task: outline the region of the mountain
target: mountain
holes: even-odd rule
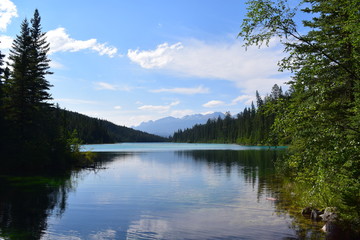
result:
[[[61,114],[65,125],[67,130],[71,132],[77,130],[78,136],[82,141],[82,142],[87,144],[102,143],[130,142],[163,142],[168,140],[165,138],[123,126],[119,126],[115,124],[105,120],[100,119],[87,116],[79,113],[66,110],[58,109],[58,114]]]
[[[142,131],[160,136],[167,137],[172,136],[174,132],[178,131],[180,129],[185,129],[190,128],[197,124],[204,124],[210,119],[224,118],[224,114],[220,112],[216,112],[204,115],[202,114],[188,115],[181,118],[167,117],[154,121],[143,122],[138,126],[133,127],[134,129]]]

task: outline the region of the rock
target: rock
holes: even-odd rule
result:
[[[337,208],[335,207],[327,207],[324,212],[321,216],[323,221],[328,222],[335,222],[337,220],[338,216],[336,212],[337,212]]]
[[[309,207],[307,207],[302,210],[302,215],[311,215],[312,209]]]
[[[326,222],[322,229],[327,235],[327,239],[348,239],[344,237],[344,233],[341,229],[341,228],[338,224],[337,220],[338,216],[337,212],[337,208],[333,207],[327,207],[322,215],[320,215],[325,222]]]
[[[320,211],[316,209],[314,209],[311,211],[310,218],[315,221],[319,221],[322,220],[322,215],[324,212],[325,211]]]

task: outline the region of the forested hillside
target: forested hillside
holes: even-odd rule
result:
[[[184,130],[180,130],[173,135],[172,141],[177,142],[195,142],[228,143],[233,143],[249,145],[264,145],[269,144],[274,145],[278,144],[278,139],[271,137],[270,139],[271,129],[275,118],[275,114],[272,110],[271,107],[276,100],[284,100],[289,97],[289,92],[283,94],[281,87],[275,84],[272,89],[271,94],[263,98],[256,91],[257,107],[253,104],[245,109],[234,117],[227,113],[224,119],[220,118],[216,119],[209,119],[206,124],[201,125],[197,125],[192,128]],[[281,143],[286,144],[286,138]]]
[[[162,142],[168,139],[151,134],[150,134],[122,126],[119,126],[115,124],[105,120],[89,117],[85,115],[70,111],[58,109],[58,110],[62,116],[64,127],[65,125],[68,132],[76,132],[77,137],[84,143],[88,144],[93,143],[104,143],[127,142]]]

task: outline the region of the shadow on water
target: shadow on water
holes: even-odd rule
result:
[[[70,176],[52,177],[34,176],[30,177],[8,176],[0,176],[0,236],[5,239],[40,239],[44,229],[47,227],[47,218],[52,214],[62,215],[66,208],[66,202],[69,191],[74,190],[74,183]]]

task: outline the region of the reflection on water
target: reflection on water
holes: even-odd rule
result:
[[[66,177],[51,178],[43,177],[8,177],[0,176],[0,236],[11,239],[39,239],[47,227],[47,220],[50,215],[55,216],[61,216],[65,210],[67,198],[69,191],[73,189],[73,185],[70,180],[70,176]]]
[[[85,171],[53,183],[51,179],[42,180],[35,184],[25,184],[20,180],[2,178],[0,194],[0,236],[12,239],[298,239],[306,239],[306,234],[299,234],[291,228],[294,221],[280,206],[280,202],[266,200],[270,197],[277,198],[281,196],[279,182],[274,173],[273,162],[282,151],[252,150],[235,151],[223,150],[198,150],[196,151],[178,151],[123,153],[103,153],[99,154],[105,168],[98,171]],[[17,237],[22,235],[26,238]]]

